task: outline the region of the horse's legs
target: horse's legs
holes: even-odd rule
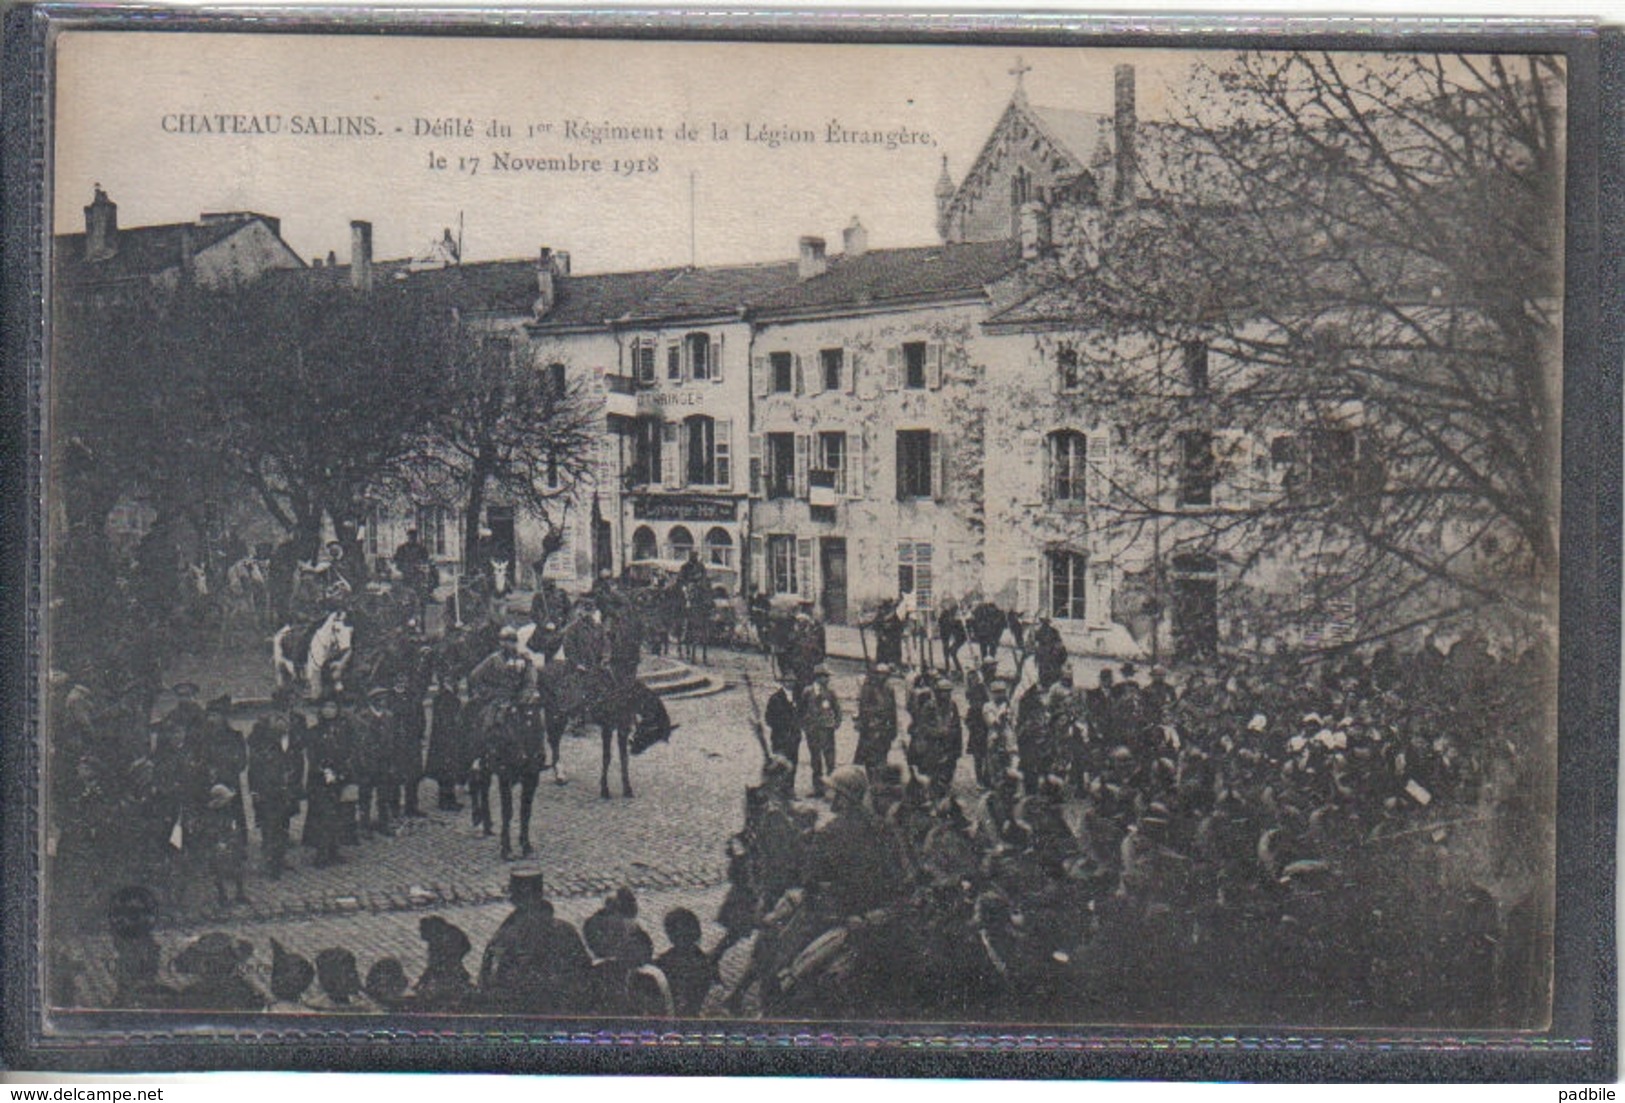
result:
[[[522,856],[529,857],[534,853],[531,841],[530,830],[534,801],[539,779],[539,770],[527,768],[520,775],[520,811],[519,842]]]
[[[551,765],[555,784],[562,785],[567,783],[561,760],[561,744],[568,722],[566,718],[557,720],[550,714],[547,718],[547,739],[551,757]]]
[[[513,812],[513,801],[512,786],[515,780],[507,769],[499,769],[497,773],[501,818],[500,854],[504,860],[512,857],[510,830]]]
[[[601,762],[600,797],[607,800],[611,795],[608,780],[611,758],[611,742],[613,734],[610,724],[600,724],[601,746]]]
[[[623,798],[632,798],[634,794],[630,783],[628,753],[629,733],[629,725],[623,721],[615,725],[615,734],[620,763]]]

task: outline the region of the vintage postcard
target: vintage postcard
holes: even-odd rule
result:
[[[37,781],[32,837],[37,1039],[135,1030],[467,1032],[638,1029],[691,1038],[815,1025],[884,1042],[927,1024],[950,1035],[1473,1038],[1587,1051],[1593,1043],[1559,1013],[1559,568],[1564,559],[1565,308],[1571,304],[1574,58],[1549,44],[1390,50],[1136,44],[772,41],[283,33],[86,26],[56,34],[44,250]]]

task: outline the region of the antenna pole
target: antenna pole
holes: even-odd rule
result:
[[[459,210],[459,223],[457,241],[457,265],[461,265],[463,257],[464,221],[464,210]]]
[[[697,267],[696,230],[696,173],[692,168],[689,175],[690,191],[690,267]]]

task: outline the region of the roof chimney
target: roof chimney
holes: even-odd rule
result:
[[[850,224],[843,232],[843,252],[848,258],[862,256],[867,250],[867,231],[855,215]]]
[[[85,257],[86,261],[103,261],[117,254],[117,205],[111,201],[98,183],[94,187],[93,202],[84,208],[86,226]]]
[[[336,251],[330,249],[326,258],[326,264],[328,268],[337,267]]]
[[[536,266],[538,293],[533,309],[537,318],[545,317],[553,308],[557,300],[557,265],[552,249],[544,246],[540,247]]]
[[[555,250],[553,254],[553,262],[556,275],[560,277],[568,277],[571,273],[571,254],[567,251]]]
[[[1137,171],[1136,140],[1135,69],[1131,64],[1119,64],[1114,69],[1115,87],[1114,103],[1115,173],[1113,200],[1117,206],[1129,206],[1134,203]]]
[[[372,291],[373,285],[372,226],[370,222],[354,219],[351,223],[351,252],[350,279],[352,288],[359,291]]]
[[[1048,253],[1051,246],[1051,221],[1049,209],[1038,201],[1024,203],[1019,210],[1019,235],[1022,260],[1034,260]]]
[[[823,238],[814,236],[804,236],[799,239],[798,279],[804,281],[823,275],[827,269],[827,259],[825,253],[826,242]]]

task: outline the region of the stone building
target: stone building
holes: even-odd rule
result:
[[[98,184],[91,203],[85,206],[85,233],[55,235],[53,242],[54,292],[91,305],[149,291],[170,292],[186,278],[206,287],[222,287],[251,280],[272,269],[302,269],[305,263],[280,236],[280,219],[253,212],[202,213],[196,221],[119,228],[117,205]]]
[[[826,257],[823,239],[803,237],[796,282],[758,298],[751,306],[753,419],[749,445],[752,506],[751,585],[769,594],[795,594],[813,601],[822,617],[831,624],[852,623],[883,599],[908,594],[925,609],[979,590],[984,529],[984,410],[989,389],[979,328],[999,283],[1017,266],[1017,251],[1010,240],[919,248],[868,250],[865,229],[855,220],[845,231],[842,254]]]

